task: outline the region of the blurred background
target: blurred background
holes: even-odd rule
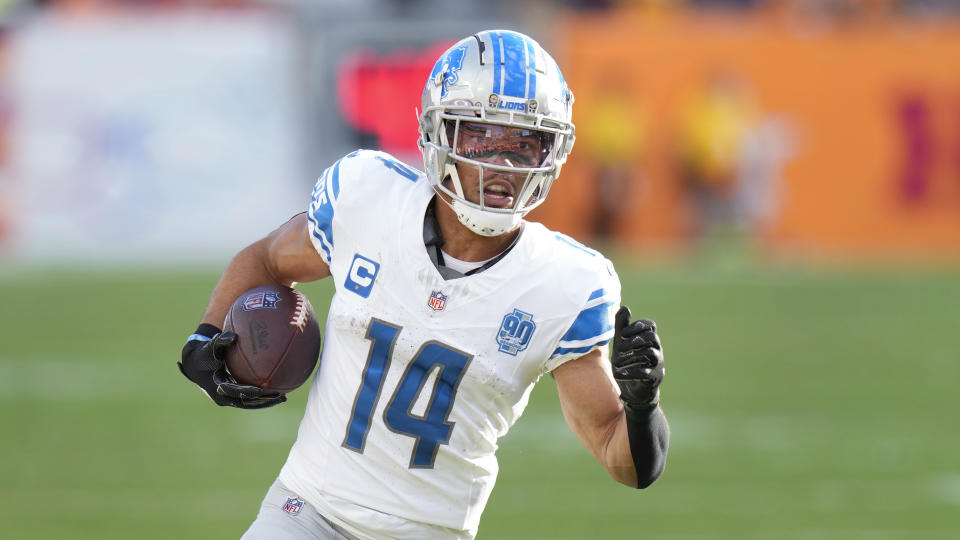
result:
[[[576,97],[577,144],[551,197],[531,217],[602,250],[618,265],[626,304],[659,322],[669,368],[662,399],[674,433],[667,473],[648,491],[628,490],[610,480],[563,424],[552,379],[539,383],[527,412],[501,444],[501,477],[481,524],[480,538],[795,538],[960,538],[960,431],[954,418],[960,397],[960,0],[565,0],[468,2],[459,0],[5,0],[0,1],[0,424],[0,538],[237,538],[250,522],[295,436],[307,391],[299,389],[284,406],[253,412],[213,408],[173,366],[221,271],[234,253],[306,207],[314,180],[333,160],[359,147],[384,149],[418,167],[416,108],[427,73],[446,46],[481,29],[500,27],[527,32],[553,53]],[[302,285],[323,319],[332,284]]]

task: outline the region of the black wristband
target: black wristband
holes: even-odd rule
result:
[[[660,475],[664,469],[670,436],[669,427],[662,412],[656,404],[644,407],[635,407],[625,404],[625,411],[629,442],[638,481],[637,487],[642,489],[652,484]]]
[[[650,415],[659,405],[659,400],[656,402],[644,405],[632,404],[624,401],[623,403],[624,409],[628,423],[634,422],[637,423],[645,424],[649,422]]]
[[[218,334],[221,333],[221,329],[211,324],[203,323],[198,326],[198,327],[194,334],[201,335],[211,339]]]

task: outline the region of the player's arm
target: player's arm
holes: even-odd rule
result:
[[[234,300],[244,292],[258,286],[273,283],[291,287],[294,283],[315,281],[330,275],[330,268],[311,243],[306,213],[300,213],[266,236],[243,249],[229,263],[214,290],[201,322],[219,327],[223,322]]]
[[[629,323],[630,311],[623,307],[616,317],[612,364],[604,347],[555,368],[552,372],[557,384],[562,411],[571,429],[614,479],[629,486],[644,488],[652,484],[664,470],[669,441],[669,428],[659,404],[659,385],[663,375],[663,357],[655,326],[648,319]]]
[[[236,383],[226,372],[223,361],[224,351],[235,343],[236,337],[232,332],[221,333],[221,326],[234,300],[244,292],[258,286],[273,283],[291,287],[296,282],[314,281],[330,275],[329,266],[312,245],[306,214],[299,214],[266,236],[243,249],[229,263],[214,290],[198,328],[188,339],[183,349],[179,366],[182,373],[200,387],[217,405],[244,408],[262,408],[282,403],[286,399],[282,394],[267,393],[258,387]]]

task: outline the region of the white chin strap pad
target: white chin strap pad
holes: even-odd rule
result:
[[[476,207],[456,200],[449,203],[461,223],[476,234],[489,237],[498,236],[513,230],[521,222],[524,212],[508,213],[500,213],[486,212]]]

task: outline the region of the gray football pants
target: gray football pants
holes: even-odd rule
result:
[[[287,489],[278,479],[270,488],[264,498],[259,512],[255,520],[240,540],[356,540],[354,538],[319,514],[314,507],[301,499],[297,499],[297,494]],[[302,507],[296,508],[296,502],[302,502]],[[293,505],[288,505],[291,499],[294,499]]]

